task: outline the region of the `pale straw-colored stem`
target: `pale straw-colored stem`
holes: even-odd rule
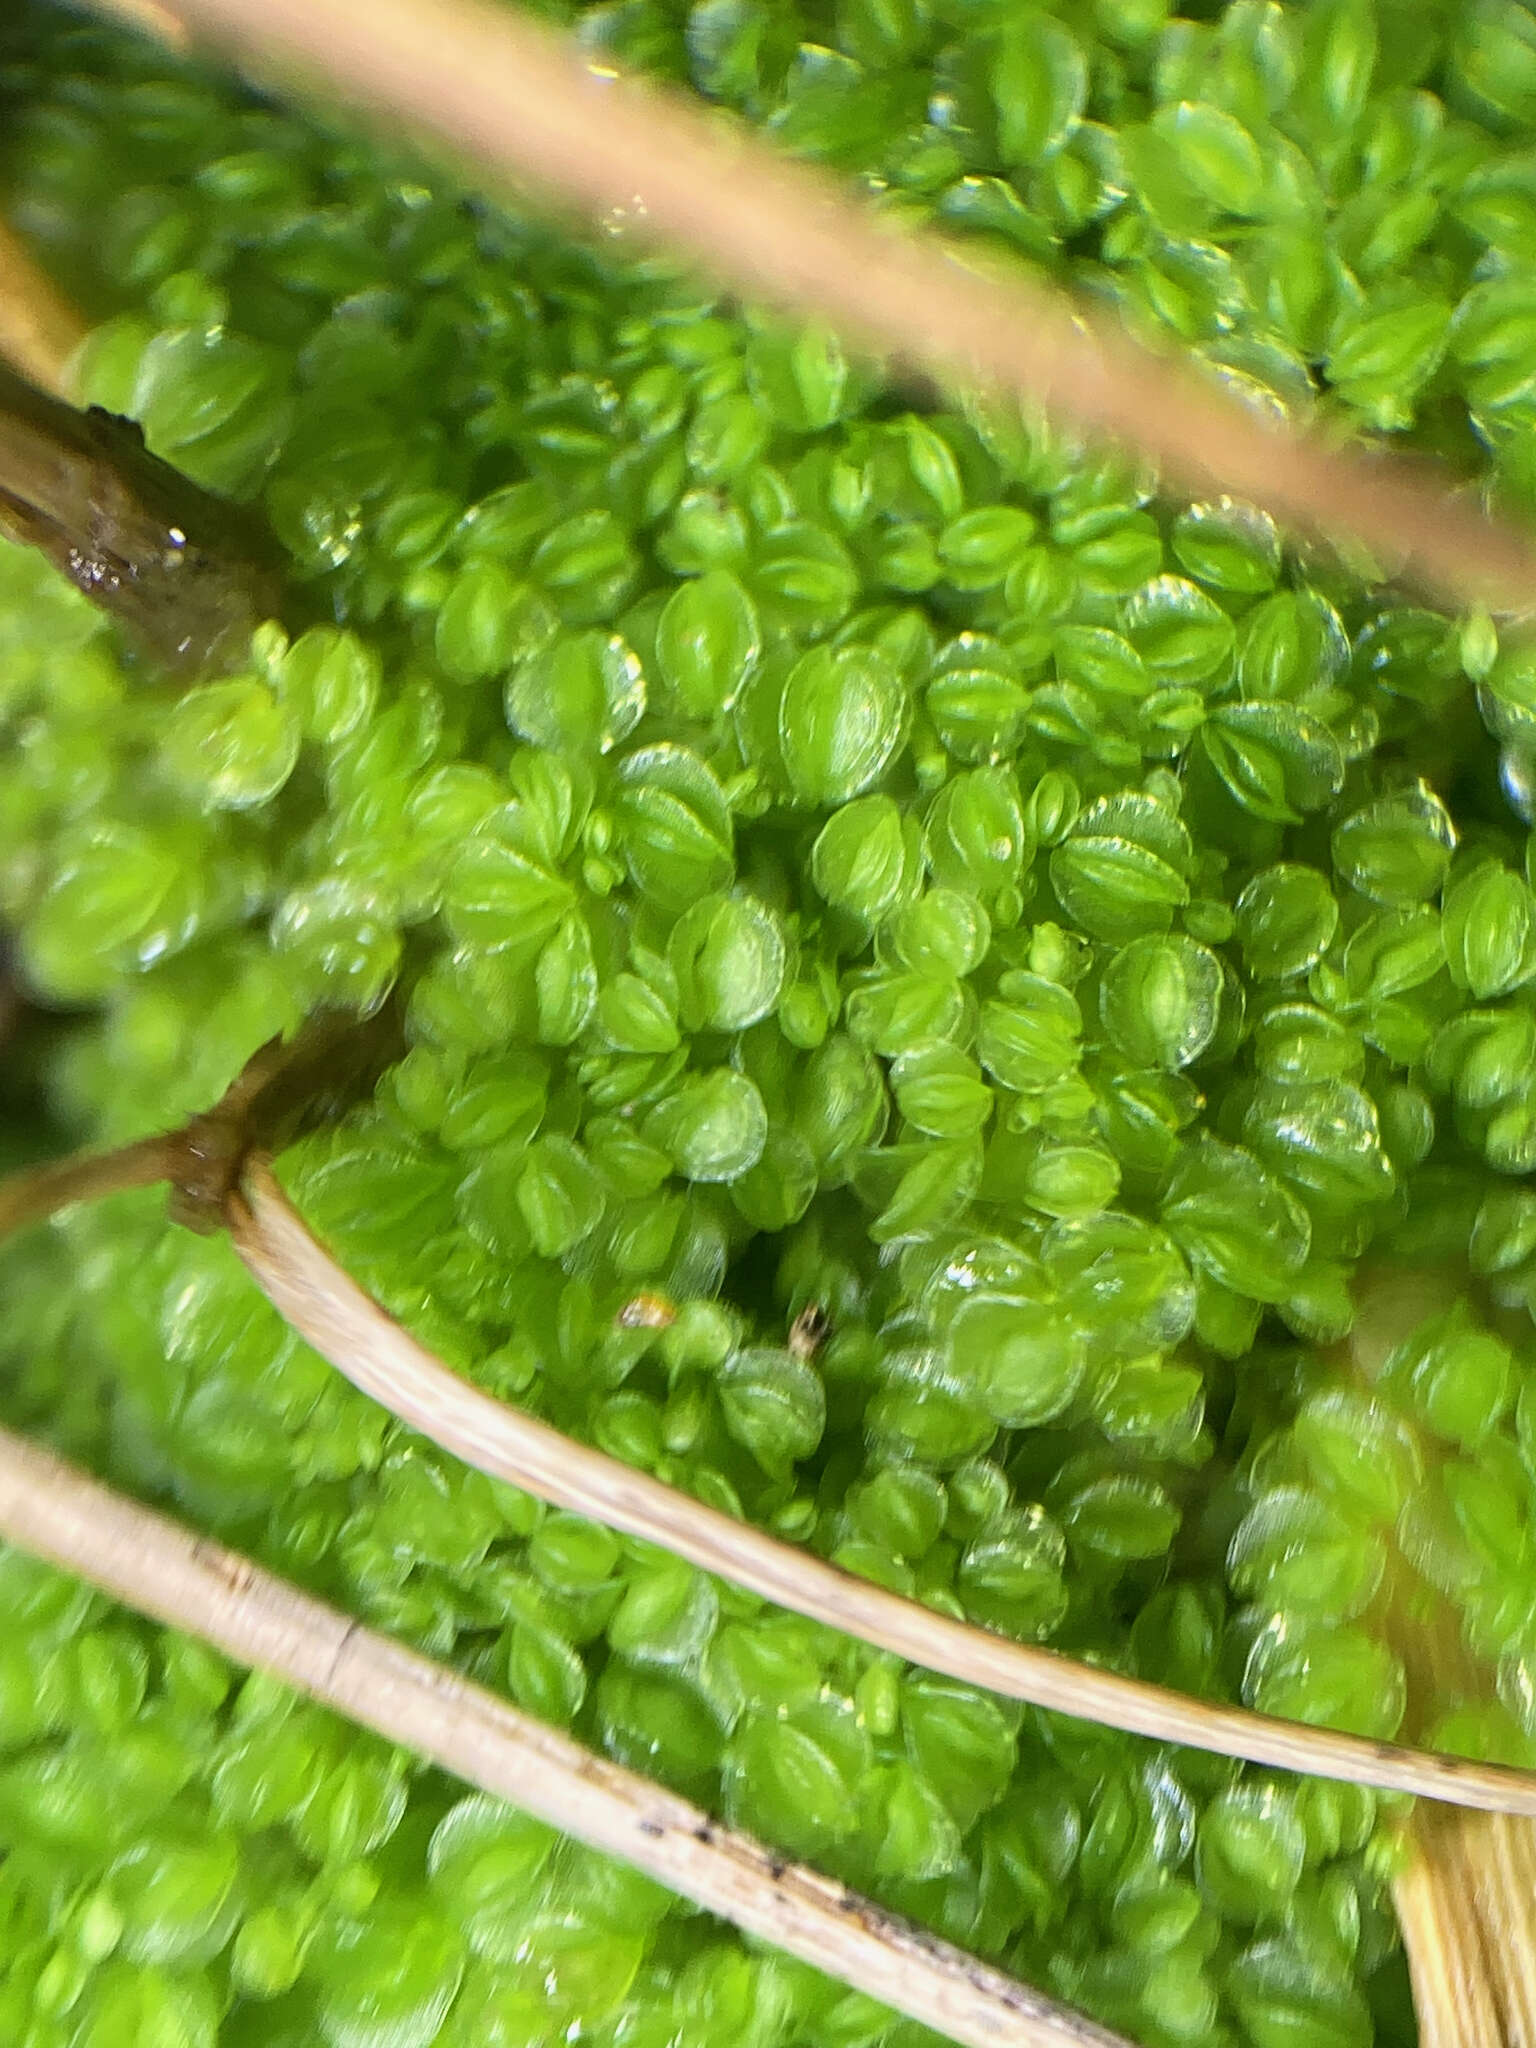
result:
[[[1394,1899],[1406,1946],[1422,2048],[1536,2048],[1536,1831],[1530,1821],[1505,1815],[1456,1813],[1428,1808],[1416,1812],[1408,1838],[1408,1861],[1394,1884]]]
[[[263,1291],[293,1327],[356,1386],[457,1458],[544,1500],[656,1545],[759,1595],[911,1662],[1041,1707],[1164,1741],[1293,1770],[1480,1808],[1536,1815],[1536,1775],[1411,1749],[1199,1700],[962,1623],[827,1563],[586,1446],[483,1393],[421,1345],[343,1271],[302,1222],[263,1158],[250,1160],[226,1212],[234,1247]]]
[[[173,0],[169,10],[191,33],[277,74],[296,70],[331,95],[436,140],[493,182],[509,180],[611,227],[693,258],[712,278],[761,299],[829,320],[852,341],[987,391],[1013,395],[1150,456],[1173,485],[1238,494],[1308,531],[1354,535],[1394,573],[1399,568],[1448,601],[1523,612],[1536,602],[1536,540],[1491,520],[1403,459],[1340,451],[1321,436],[1277,428],[1187,363],[1140,347],[1115,325],[1020,272],[981,274],[936,236],[885,229],[828,176],[785,157],[676,94],[630,81],[511,7],[472,0]]]
[[[118,1494],[27,1441],[0,1430],[0,1537],[88,1581],[131,1607],[203,1639],[237,1661],[273,1674],[343,1715],[585,1843],[643,1870],[666,1887],[970,2048],[1130,2048],[1121,2038],[804,1866],[784,1859],[664,1789],[602,1758],[441,1665],[374,1633],[256,1565]]]
[[[0,220],[0,352],[32,382],[56,396],[68,398],[68,368],[88,330],[77,310],[64,298],[12,230]]]

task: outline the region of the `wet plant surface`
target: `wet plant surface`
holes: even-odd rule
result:
[[[58,1141],[128,1141],[207,1107],[259,1046],[317,1008],[402,1004],[409,1049],[366,1105],[288,1151],[280,1170],[304,1217],[387,1308],[477,1384],[703,1499],[946,1612],[1198,1693],[1355,1730],[1532,1763],[1536,1019],[1535,660],[1510,622],[1440,614],[1228,500],[1170,504],[1137,466],[1032,420],[890,381],[833,339],[710,297],[617,233],[585,245],[464,195],[429,167],[36,6],[3,32],[7,212],[94,316],[80,396],[142,422],[150,450],[271,525],[299,611],[259,628],[232,670],[172,691],[38,553],[0,549],[0,904],[25,989],[73,1024],[26,1060]],[[227,1244],[173,1229],[149,1194],[78,1212],[0,1252],[4,1418],[740,1824],[1147,2042],[1334,2048],[1411,2039],[1386,1883],[1399,1808],[1369,1793],[1158,1748],[925,1674],[454,1464],[350,1390],[256,1296]],[[1149,0],[1050,11],[859,0],[837,7],[631,4],[566,11],[593,50],[680,79],[850,178],[894,219],[932,222],[1092,292],[1268,410],[1431,451],[1514,510],[1528,509],[1536,324],[1536,35],[1517,5],[1234,5],[1183,21]],[[495,2045],[857,2047],[917,2030],[286,1694],[11,1553],[0,1560],[0,1907],[8,1937],[0,2016],[27,2048]]]

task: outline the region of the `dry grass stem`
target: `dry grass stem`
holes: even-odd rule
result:
[[[309,1232],[263,1159],[250,1160],[226,1212],[235,1248],[265,1294],[293,1326],[356,1386],[462,1461],[551,1503],[657,1545],[760,1596],[914,1663],[1031,1704],[1157,1739],[1260,1763],[1476,1808],[1536,1815],[1536,1775],[1339,1733],[1198,1700],[961,1623],[768,1536],[485,1395],[424,1348],[355,1283]]]
[[[1410,1860],[1395,1884],[1395,1902],[1407,1952],[1422,2048],[1536,2048],[1536,1824],[1505,1815],[1471,1814],[1425,1809],[1415,1814],[1410,1836]]]
[[[713,1821],[704,1811],[582,1747],[452,1671],[365,1628],[243,1558],[116,1493],[25,1440],[0,1430],[0,1536],[99,1587],[132,1608],[200,1637],[237,1661],[273,1673],[323,1704],[576,1838],[643,1870],[672,1890],[960,2043],[983,2048],[1129,2048],[1121,2038],[826,1878]]]
[[[1173,484],[1238,494],[1307,531],[1353,535],[1393,573],[1400,570],[1450,602],[1522,612],[1536,602],[1536,540],[1496,522],[1401,458],[1338,451],[1319,436],[1276,429],[1191,366],[1140,347],[1114,326],[1021,274],[980,275],[935,236],[887,231],[823,173],[790,161],[683,99],[599,68],[514,8],[467,0],[177,0],[170,10],[194,34],[268,69],[298,69],[333,97],[409,125],[490,176],[574,206],[602,226],[691,256],[715,279],[757,297],[830,320],[853,341],[966,383],[1026,400],[1152,457]]]
[[[12,231],[0,221],[0,353],[35,384],[54,395],[69,398],[67,367],[88,331],[78,312],[60,293]]]

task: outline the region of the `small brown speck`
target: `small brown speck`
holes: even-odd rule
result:
[[[811,1362],[830,1334],[831,1325],[829,1315],[820,1303],[812,1302],[804,1307],[796,1317],[790,1329],[787,1346],[791,1356],[801,1362]]]
[[[653,1292],[643,1291],[635,1295],[619,1309],[616,1319],[617,1326],[626,1329],[641,1329],[664,1330],[676,1321],[677,1311],[673,1303],[665,1297]]]

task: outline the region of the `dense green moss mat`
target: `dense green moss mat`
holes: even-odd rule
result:
[[[369,1107],[283,1162],[303,1212],[390,1309],[481,1385],[851,1568],[996,1628],[1274,1711],[1533,1761],[1534,1201],[1536,658],[1487,618],[1445,618],[1232,503],[1166,504],[1138,468],[1034,421],[947,403],[805,333],[708,296],[614,229],[584,247],[464,194],[424,164],[38,5],[2,30],[6,209],[95,317],[83,381],[200,483],[259,503],[291,560],[289,629],[262,627],[240,672],[172,692],[37,557],[0,552],[0,909],[42,1004],[78,1015],[41,1066],[55,1128],[82,1141],[131,1138],[208,1104],[257,1045],[314,1006],[406,994],[412,1049]],[[1026,1712],[890,1661],[449,1464],[355,1396],[260,1304],[231,1255],[133,1196],[0,1253],[0,1409],[11,1420],[774,1840],[1152,2043],[1340,2048],[1405,2035],[1380,1802]],[[1531,502],[1536,390],[1536,19],[1517,3],[1234,5],[1175,20],[1154,0],[1075,6],[639,0],[573,12],[591,47],[679,78],[849,176],[886,212],[973,237],[1115,304],[1137,330],[1192,348],[1255,406],[1429,449],[1515,509]],[[445,2048],[588,2040],[610,2047],[854,2048],[916,2031],[217,1660],[12,1555],[0,1560],[0,2033],[31,2048]],[[1409,1266],[1440,1290],[1390,1355],[1351,1329]],[[1430,1697],[1407,1673],[1425,1636],[1461,1644],[1471,1695]],[[831,1327],[809,1358],[790,1327],[814,1303]]]

